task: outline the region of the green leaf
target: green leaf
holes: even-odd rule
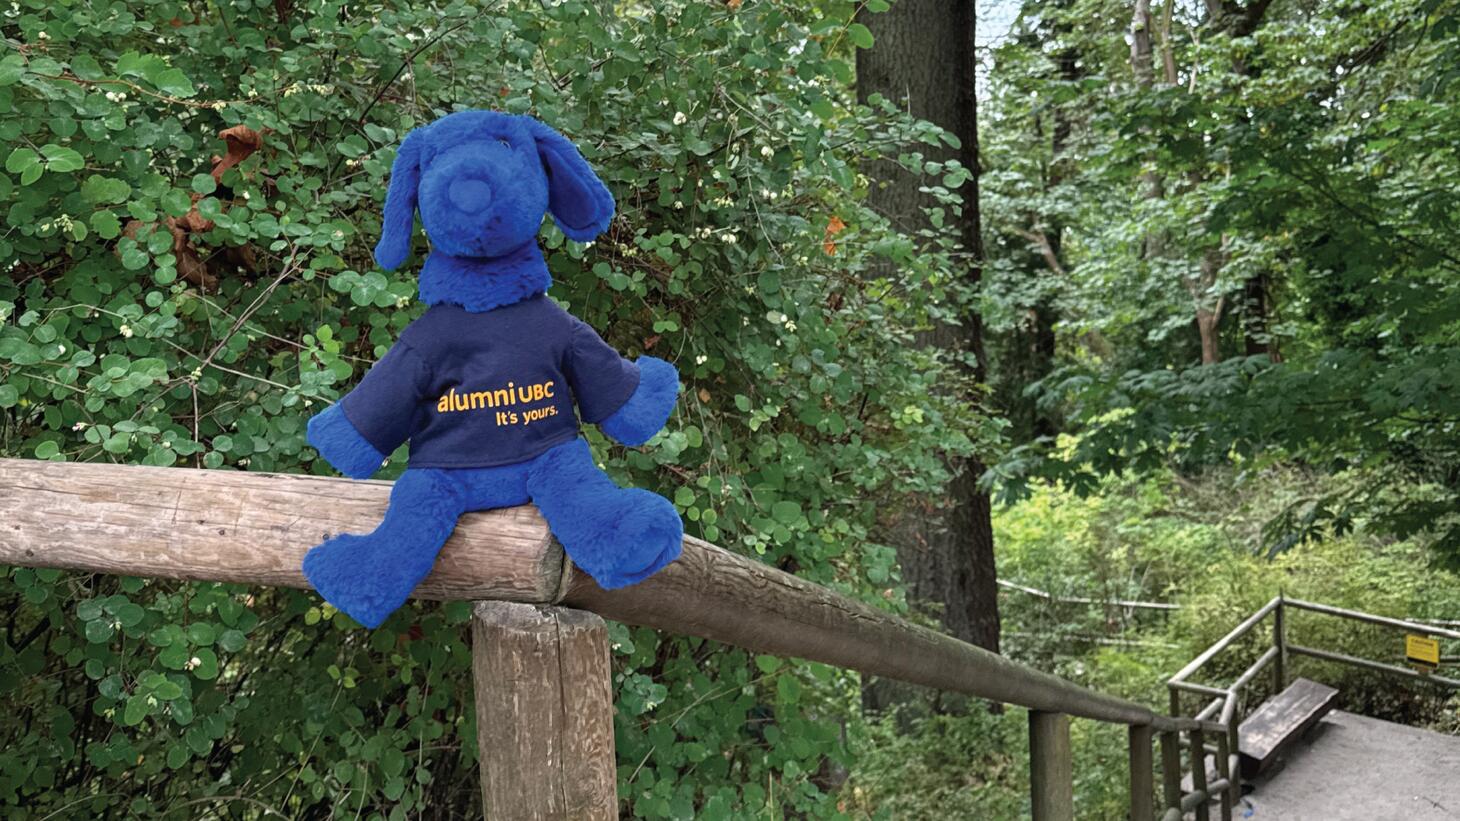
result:
[[[158,653],[158,660],[165,668],[173,670],[184,670],[191,657],[190,650],[181,642],[168,645]]]
[[[11,173],[21,173],[39,164],[40,156],[36,151],[28,147],[18,147],[13,150],[8,157],[5,164],[5,170]]]
[[[35,457],[38,459],[51,459],[59,454],[59,445],[54,441],[48,440],[42,442],[35,447]]]
[[[792,524],[799,520],[801,513],[801,507],[795,502],[782,500],[777,502],[772,505],[772,517],[777,521],[783,524]]]
[[[92,228],[102,239],[109,240],[114,239],[121,235],[121,223],[115,214],[110,211],[100,211],[93,213],[89,221]]]
[[[188,626],[187,632],[188,638],[193,644],[206,646],[213,644],[216,639],[217,635],[215,628],[211,625],[203,622],[196,622]]]
[[[103,617],[86,623],[84,629],[85,636],[89,642],[96,644],[105,643],[111,639],[114,629],[110,621]]]
[[[132,76],[142,78],[146,78],[161,71],[165,66],[161,59],[152,55],[142,55],[135,51],[130,51],[120,56],[114,65],[115,72],[121,76]]]
[[[853,23],[849,25],[847,30],[849,38],[857,47],[864,49],[870,49],[873,45],[874,39],[872,34],[866,25],[859,23]]]
[[[139,605],[130,602],[118,608],[116,615],[123,627],[131,627],[136,625],[142,621],[145,616],[145,610]]]
[[[122,723],[126,726],[135,726],[147,717],[149,710],[148,697],[134,694],[127,700],[122,717]]]
[[[379,762],[382,773],[388,777],[400,775],[404,768],[405,762],[404,754],[398,748],[390,747],[382,751]]]
[[[191,82],[181,70],[174,68],[169,68],[159,73],[151,79],[154,86],[163,93],[182,98],[192,97],[196,92]]]
[[[227,652],[236,652],[242,649],[246,644],[246,637],[242,631],[235,629],[224,630],[217,638],[217,646]]]
[[[13,407],[17,404],[19,397],[19,392],[13,385],[5,384],[0,384],[0,408],[7,409]]]
[[[186,698],[180,698],[173,701],[170,707],[170,712],[174,721],[180,725],[185,725],[189,724],[193,721],[195,713],[194,706],[190,700]]]
[[[62,173],[68,173],[85,168],[85,161],[81,154],[73,149],[55,144],[47,144],[41,147],[41,153],[44,157],[47,171]]]
[[[192,177],[191,183],[191,187],[194,192],[203,195],[207,195],[213,193],[217,187],[217,183],[210,174],[200,173]]]
[[[129,246],[121,249],[120,257],[123,267],[128,270],[138,270],[147,265],[149,261],[147,253],[133,244]]]
[[[12,85],[18,81],[26,72],[26,63],[24,57],[16,53],[12,53],[0,60],[0,87]]]
[[[131,192],[131,186],[123,180],[99,175],[90,175],[83,184],[81,189],[83,197],[92,203],[107,204],[123,202],[127,199]]]
[[[218,661],[215,653],[211,648],[196,648],[193,658],[198,660],[192,671],[197,678],[205,680],[212,680],[218,676]]]
[[[161,196],[161,204],[164,210],[169,216],[180,217],[185,215],[192,209],[192,199],[186,191],[174,188],[169,190]]]

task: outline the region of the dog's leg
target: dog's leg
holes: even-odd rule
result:
[[[619,487],[595,464],[586,441],[577,438],[534,459],[528,464],[527,490],[571,559],[607,590],[640,582],[679,556],[682,540],[682,523],[671,502],[645,489]]]
[[[304,574],[325,600],[367,627],[376,627],[404,603],[409,594],[430,571],[443,544],[452,532],[460,515],[467,509],[467,497],[462,479],[453,471],[434,469],[408,469],[394,485],[385,517],[376,530],[367,535],[340,534],[309,550],[303,561]]]

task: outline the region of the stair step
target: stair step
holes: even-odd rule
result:
[[[1267,769],[1278,757],[1280,752],[1336,707],[1339,694],[1337,689],[1300,677],[1278,695],[1262,704],[1259,709],[1242,722],[1239,728],[1239,750],[1243,777],[1250,778]]]

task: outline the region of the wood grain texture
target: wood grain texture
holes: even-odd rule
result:
[[[1128,728],[1130,815],[1131,821],[1154,821],[1155,816],[1154,789],[1153,734],[1151,727],[1147,726],[1133,725]]]
[[[597,615],[565,608],[502,602],[478,602],[473,617],[473,663],[484,818],[520,821],[595,821],[618,818],[610,662],[606,624]]]
[[[1339,691],[1333,688],[1305,678],[1298,678],[1282,692],[1267,701],[1241,723],[1239,730],[1242,771],[1245,776],[1251,777],[1267,769],[1277,758],[1281,751],[1319,721],[1337,706]]]
[[[1073,787],[1073,763],[1069,717],[1063,714],[1037,711],[1029,711],[1031,811],[1033,821],[1074,821]]]
[[[391,483],[279,474],[0,459],[0,564],[71,569],[126,575],[231,582],[303,588],[308,586],[299,566],[306,551],[333,533],[368,533],[377,526],[387,505]],[[562,553],[535,508],[528,506],[465,515],[444,548],[431,575],[416,589],[415,597],[439,600],[489,599],[544,602],[555,596],[563,564]]]
[[[627,623],[716,640],[759,652],[808,659],[927,686],[1026,707],[1128,724],[1164,723],[1144,706],[1082,688],[951,637],[911,623],[750,558],[738,555],[693,537],[686,537],[681,557],[643,583],[606,592],[575,567],[563,603]]]

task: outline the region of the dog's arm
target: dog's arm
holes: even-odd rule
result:
[[[598,425],[605,434],[626,445],[635,446],[645,443],[663,427],[676,403],[679,387],[678,372],[671,363],[646,354],[635,361],[627,360],[601,339],[591,327],[570,315],[571,345],[567,363],[567,374],[582,421]]]
[[[323,458],[344,475],[357,479],[366,479],[377,471],[388,456],[410,436],[414,414],[429,378],[429,370],[420,356],[404,342],[398,342],[370,370],[355,389],[324,411],[311,418],[307,427],[307,440]]]
[[[634,362],[640,373],[639,384],[623,405],[598,424],[604,433],[622,444],[636,446],[645,443],[664,427],[676,403],[679,387],[678,370],[667,361],[646,354]]]

